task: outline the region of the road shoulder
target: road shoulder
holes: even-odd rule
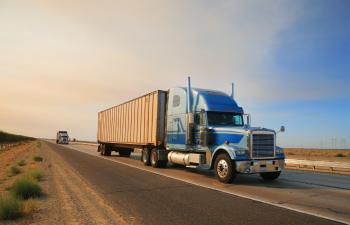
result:
[[[33,224],[126,224],[122,217],[113,210],[112,208],[105,204],[101,197],[93,190],[89,186],[85,180],[81,177],[56,153],[44,142],[43,143],[41,153],[44,159],[42,167],[44,171],[44,178],[40,183],[45,193],[39,197],[40,204],[40,208],[39,212],[33,215]]]

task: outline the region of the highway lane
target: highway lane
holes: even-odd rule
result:
[[[277,181],[270,182],[263,180],[257,175],[239,175],[233,184],[223,184],[217,181],[213,172],[203,169],[175,168],[169,162],[166,168],[162,169],[157,169],[150,167],[145,167],[140,161],[140,153],[133,153],[130,158],[119,157],[117,153],[112,153],[111,157],[102,157],[107,163],[111,160],[130,165],[143,170],[146,170],[200,185],[206,186],[215,190],[225,191],[231,193],[271,203],[289,207],[299,210],[317,214],[333,218],[343,221],[350,222],[349,210],[348,209],[350,201],[349,191],[350,181],[349,177],[333,175],[292,171],[285,170]],[[69,148],[88,153],[101,158],[99,154],[96,150],[96,146],[89,146],[71,143],[72,144],[63,146]],[[129,171],[132,167],[120,166],[107,168],[108,174]],[[128,183],[130,179],[134,181],[135,174],[132,174],[124,179]],[[68,151],[68,154],[76,151]],[[252,209],[246,209],[251,212]]]

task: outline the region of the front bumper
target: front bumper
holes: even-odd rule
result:
[[[254,173],[269,172],[274,172],[281,171],[284,167],[284,159],[273,159],[271,160],[262,160],[242,161],[236,161],[236,166],[237,172],[244,174]]]

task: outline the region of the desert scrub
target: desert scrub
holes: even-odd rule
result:
[[[43,158],[41,156],[35,155],[32,157],[33,161],[43,161]]]
[[[22,216],[23,214],[23,201],[22,201],[17,198],[13,196],[9,196],[6,198],[2,198],[0,195],[0,221],[2,220],[15,219]]]
[[[39,139],[37,142],[37,146],[40,150],[41,146],[41,141]]]
[[[24,179],[28,179],[31,180],[29,179],[40,180],[43,176],[43,171],[40,169],[35,169],[30,172],[27,172],[22,175],[23,180]]]
[[[28,200],[24,202],[23,212],[25,215],[29,215],[35,212],[39,209],[39,204],[37,199],[29,198]]]
[[[16,198],[26,199],[39,196],[41,194],[42,190],[41,186],[33,179],[26,179],[23,178],[16,180],[13,184],[10,190],[10,195],[11,195]]]
[[[10,177],[20,173],[20,169],[15,166],[11,166],[9,172],[8,170],[9,174],[8,176]]]
[[[26,165],[26,164],[25,160],[21,160],[16,163],[20,166],[22,166]]]
[[[346,156],[341,153],[339,153],[335,155],[337,156],[335,157],[344,157]]]

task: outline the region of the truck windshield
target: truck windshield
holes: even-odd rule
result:
[[[207,112],[208,122],[208,124],[226,125],[243,126],[243,121],[242,114],[234,113],[216,112]]]

